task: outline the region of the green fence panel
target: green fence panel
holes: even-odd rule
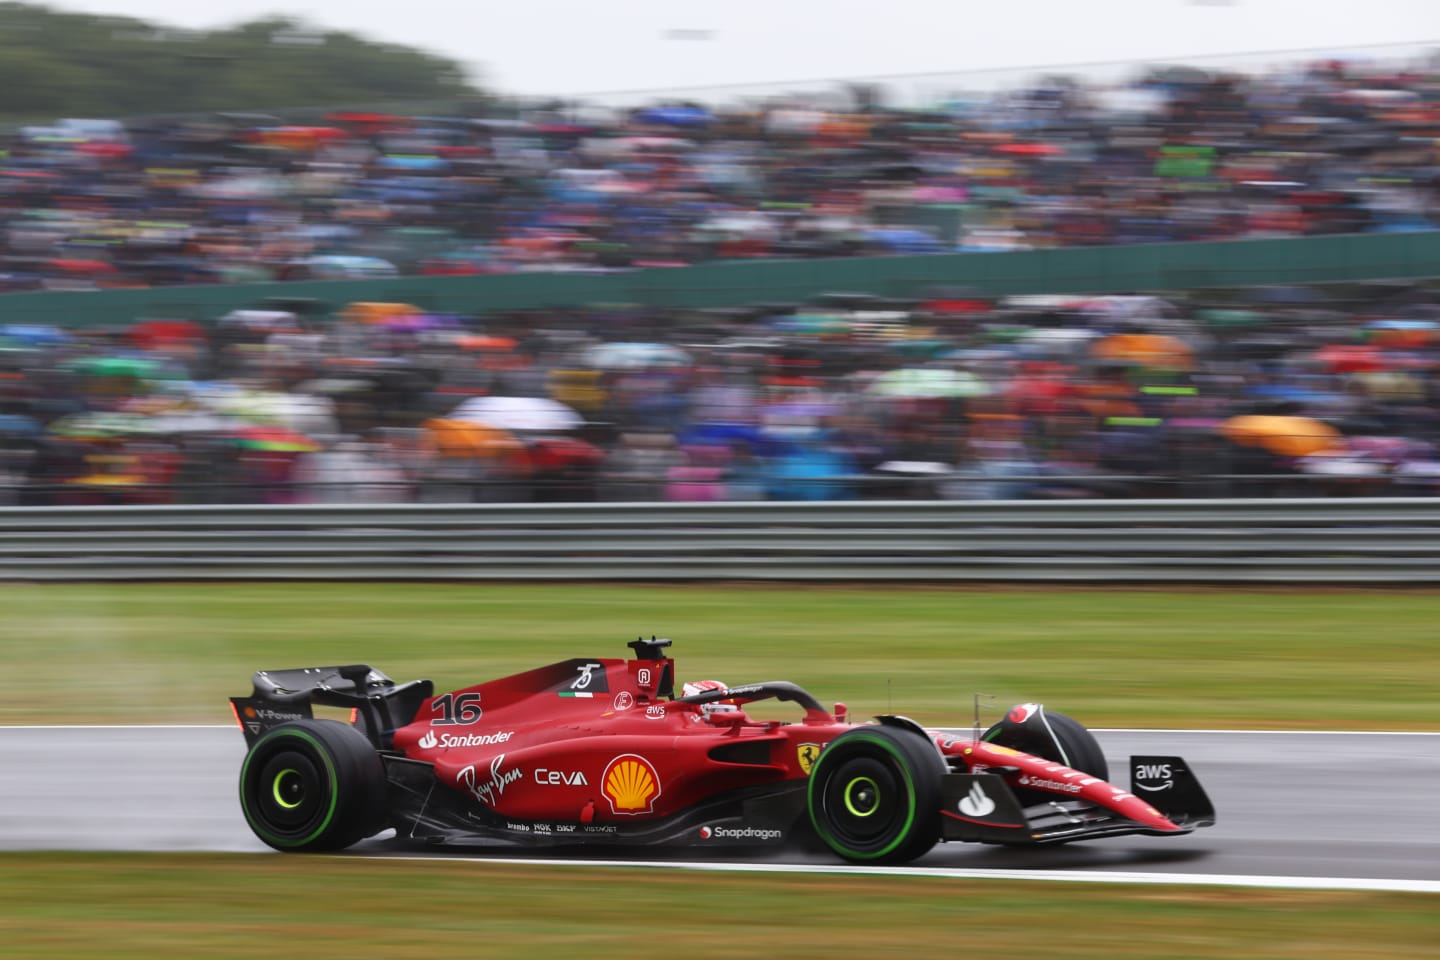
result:
[[[986,295],[1131,292],[1208,287],[1440,276],[1440,231],[1003,252],[822,260],[717,262],[682,268],[659,268],[612,274],[535,273],[466,277],[413,277],[392,279],[178,287],[86,292],[28,292],[0,295],[0,323],[43,323],[74,327],[106,327],[154,317],[214,320],[231,310],[258,306],[270,298],[315,300],[329,311],[358,300],[410,302],[429,312],[469,314],[609,302],[680,308],[724,307],[774,301],[800,301],[820,293],[846,291],[908,298],[934,285],[969,286]]]

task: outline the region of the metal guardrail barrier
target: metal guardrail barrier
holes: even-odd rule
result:
[[[0,579],[9,581],[418,580],[637,580],[1189,582],[1440,583],[1440,499],[1371,499],[1051,501],[865,501],[826,503],[667,503],[161,506],[0,508]]]

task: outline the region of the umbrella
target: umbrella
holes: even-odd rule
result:
[[[510,431],[563,432],[577,428],[585,422],[573,408],[547,398],[490,396],[469,399],[456,408],[445,418],[485,424]]]
[[[1053,144],[1030,142],[1015,142],[997,145],[994,149],[995,153],[1014,156],[1030,156],[1047,157],[1065,154],[1064,148]]]
[[[104,412],[74,414],[60,418],[50,424],[49,431],[53,436],[73,440],[87,439],[102,440],[141,435],[154,432],[149,417],[131,413]]]
[[[890,350],[903,358],[912,362],[921,362],[934,359],[954,350],[956,345],[952,341],[935,338],[918,338],[892,342],[888,345]]]
[[[1371,397],[1388,402],[1424,403],[1426,394],[1425,384],[1410,374],[1397,371],[1378,371],[1355,374],[1355,379]]]
[[[892,228],[877,228],[866,231],[865,236],[866,241],[884,248],[890,252],[919,254],[936,253],[942,251],[942,246],[934,236],[920,229]]]
[[[518,345],[514,338],[490,335],[462,335],[455,338],[454,344],[464,350],[489,351],[498,351],[502,352],[512,350]]]
[[[1096,332],[1087,328],[1043,327],[1026,331],[1017,338],[1024,343],[1030,352],[1038,353],[1049,356],[1068,356],[1081,352],[1083,347],[1098,336]]]
[[[323,449],[323,445],[297,432],[283,428],[266,426],[244,428],[233,433],[230,437],[243,449],[262,451],[299,453],[304,452],[314,452]]]
[[[62,367],[66,371],[88,376],[145,379],[178,379],[173,370],[153,358],[122,356],[100,356],[82,357],[65,363]]]
[[[67,274],[84,275],[105,275],[117,273],[116,267],[107,261],[90,259],[76,259],[58,258],[47,261],[47,266]]]
[[[894,399],[954,398],[959,397],[967,398],[986,396],[994,392],[990,386],[972,373],[942,368],[917,367],[897,369],[880,375],[867,387],[867,393],[880,397]]]
[[[1373,372],[1383,370],[1389,365],[1378,347],[1365,345],[1353,345],[1338,344],[1324,347],[1315,352],[1314,358],[1333,373],[1354,373]]]
[[[669,344],[636,342],[615,342],[596,345],[584,353],[584,361],[588,366],[601,369],[640,369],[670,366],[688,366],[692,361],[691,355],[682,350]]]
[[[753,424],[729,421],[714,421],[694,424],[687,427],[676,436],[677,446],[738,445],[748,447],[760,456],[769,456],[786,448],[788,442],[783,438],[763,431]]]
[[[1280,384],[1262,384],[1249,389],[1245,392],[1250,396],[1269,400],[1292,401],[1297,403],[1336,404],[1344,402],[1345,398],[1342,394],[1315,390],[1303,387]]]
[[[1421,348],[1433,342],[1440,336],[1440,324],[1430,320],[1408,319],[1374,321],[1366,326],[1366,342],[1380,346],[1405,349]]]
[[[711,119],[710,114],[702,108],[693,106],[657,106],[642,109],[633,116],[639,122],[680,127],[702,127],[708,125]]]
[[[129,340],[136,346],[144,349],[196,343],[204,340],[206,335],[203,327],[193,321],[156,319],[142,321],[131,326],[127,333]]]
[[[41,431],[39,423],[32,417],[22,414],[0,414],[0,436],[4,436],[30,438],[38,435]]]
[[[301,262],[320,278],[342,279],[353,278],[387,278],[396,276],[398,271],[393,264],[380,258],[349,255],[323,255],[309,258]]]
[[[71,339],[70,335],[58,327],[52,325],[36,324],[9,324],[0,327],[0,336],[7,337],[31,345],[47,345],[63,343]]]
[[[786,333],[821,335],[841,335],[850,333],[854,327],[854,321],[848,318],[831,314],[795,314],[776,318],[770,325],[774,331]]]
[[[562,470],[573,467],[595,466],[604,461],[604,454],[599,448],[585,441],[567,437],[549,437],[537,439],[528,446],[527,451],[531,468],[540,472]]]
[[[1188,370],[1191,364],[1192,352],[1189,346],[1177,338],[1158,334],[1114,334],[1097,341],[1092,348],[1093,356],[1102,359],[1130,362],[1153,368],[1173,370]]]
[[[427,432],[427,438],[440,456],[450,458],[483,457],[497,456],[520,451],[524,446],[507,430],[481,423],[457,419],[435,418],[426,421],[423,425]]]
[[[1230,418],[1220,425],[1220,434],[1232,441],[1243,445],[1259,447],[1284,456],[1303,456],[1340,447],[1343,442],[1339,431],[1326,423],[1306,417],[1284,416],[1247,415]]]

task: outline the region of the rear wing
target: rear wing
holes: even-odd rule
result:
[[[253,691],[250,696],[229,698],[248,747],[252,746],[269,729],[282,723],[312,718],[314,704],[352,709],[354,723],[378,749],[389,749],[395,729],[412,721],[423,702],[433,696],[433,682],[421,679],[398,685],[382,672],[368,665],[355,665],[259,671],[252,678]]]

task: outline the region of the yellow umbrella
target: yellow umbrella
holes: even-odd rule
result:
[[[1221,424],[1220,431],[1223,436],[1236,443],[1259,447],[1283,456],[1302,456],[1338,448],[1342,445],[1342,436],[1335,428],[1311,418],[1291,416],[1248,415],[1234,417]]]

